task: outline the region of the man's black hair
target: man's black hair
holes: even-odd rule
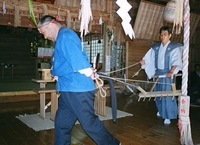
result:
[[[169,34],[172,34],[172,28],[168,26],[162,26],[160,29],[160,35],[162,31],[168,31]]]

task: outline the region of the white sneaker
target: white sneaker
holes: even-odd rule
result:
[[[160,117],[160,113],[158,111],[156,115],[159,117]]]
[[[170,124],[171,123],[170,119],[165,119],[164,122],[164,124]]]

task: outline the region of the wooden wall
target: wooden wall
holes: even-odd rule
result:
[[[146,40],[159,41],[159,30],[161,26],[165,25],[173,27],[173,24],[165,21],[164,20],[162,15],[164,10],[164,5],[161,5],[150,2],[145,1],[141,1],[138,10],[136,18],[134,25],[135,35],[136,35],[136,39],[142,39],[144,43],[145,41]],[[194,70],[194,66],[196,63],[200,63],[200,54],[199,56],[200,50],[200,45],[199,41],[200,37],[200,28],[199,24],[200,20],[200,14],[190,13],[190,36],[189,61],[189,65],[188,67],[189,75],[192,70]],[[182,30],[180,34],[173,34],[171,41],[178,42],[183,44],[184,29],[182,27]],[[138,50],[139,52],[138,57],[142,58],[143,54],[143,51],[142,53],[140,49],[138,46]],[[133,63],[136,61],[132,61],[130,56],[127,58],[130,58],[129,63]],[[140,47],[144,47],[142,43],[140,43]],[[130,45],[134,45],[131,41]],[[129,52],[130,50],[130,46],[129,47]],[[143,44],[146,45],[148,44]]]
[[[132,77],[141,67],[139,61],[141,61],[143,57],[149,49],[151,45],[152,45],[156,42],[149,40],[135,39],[132,41],[127,41],[126,46],[127,50],[126,57],[126,62],[127,66],[133,65],[135,63],[136,65],[128,69],[128,72],[127,70],[126,74],[128,77],[129,78],[140,80],[147,80],[147,77],[144,71],[145,70],[141,70],[138,75],[133,78]],[[139,63],[137,64],[136,63]]]
[[[163,17],[164,7],[163,5],[159,5],[154,3],[143,1],[141,1],[139,6],[136,18],[134,25],[135,35],[136,33],[136,38],[141,39],[149,39],[155,41],[159,41],[159,30],[161,26],[165,25],[173,27],[173,24],[168,22],[164,21]],[[191,13],[190,16],[190,40],[192,40],[197,27],[200,20],[200,16],[199,14]],[[171,40],[176,42],[183,43],[184,30],[182,26],[181,33],[179,34],[173,34],[172,38]]]
[[[98,0],[94,0],[91,5],[93,14],[93,19],[91,23],[93,27],[92,31],[96,31],[98,28],[98,21],[101,15],[103,20],[106,24],[106,28],[104,30],[108,28],[114,30],[114,42],[118,44],[122,44],[126,42],[127,46],[127,52],[126,64],[127,66],[131,64],[135,63],[142,59],[143,55],[146,53],[149,48],[149,46],[153,44],[153,41],[158,41],[158,30],[160,26],[164,24],[162,19],[162,15],[164,6],[154,4],[141,1],[141,3],[138,1],[128,1],[133,6],[129,13],[132,19],[130,23],[134,26],[134,30],[136,35],[136,39],[132,40],[124,34],[124,31],[121,25],[121,18],[115,12],[120,8],[114,1],[110,0],[104,1],[103,7],[101,7],[102,1]],[[80,25],[80,21],[78,18],[78,13],[80,6],[80,0],[74,0],[76,1],[68,0],[67,1],[63,0],[61,1],[57,0],[54,5],[52,4],[44,4],[37,2],[33,2],[34,10],[37,20],[45,13],[55,16],[57,16],[59,10],[60,21],[64,23],[71,28],[79,32]],[[13,2],[19,9],[19,25],[23,27],[28,27],[30,22],[34,28],[34,25],[30,19],[28,19],[28,8],[27,1],[25,0],[18,1],[14,0],[9,0],[6,5],[7,13],[4,15],[0,15],[0,25],[4,25],[6,26],[9,19],[13,25],[14,21],[14,15],[15,7],[13,7]],[[192,13],[191,18],[191,36],[198,36],[200,33],[196,34],[195,31],[200,18],[200,16]],[[138,70],[138,66],[131,69],[127,72],[130,78],[134,72]],[[106,49],[106,55],[108,55],[110,50],[108,41],[106,39],[105,51]],[[196,54],[199,52],[198,45],[196,45],[190,49]],[[175,40],[182,41],[182,37],[175,36]],[[143,76],[138,76],[138,78],[146,78],[145,74],[141,75]],[[35,65],[32,58],[32,64],[26,67],[28,68],[32,65]],[[9,61],[7,60],[2,60],[4,55],[0,60],[1,61]],[[27,47],[27,46],[20,47],[21,49]],[[196,59],[192,62],[199,62]],[[66,21],[70,19],[70,23]],[[65,4],[60,3],[65,1]],[[195,48],[195,53],[192,49]],[[46,11],[44,10],[46,5]],[[7,49],[3,50],[7,52]],[[18,43],[14,46],[19,45]],[[19,50],[20,51],[22,52],[24,50]],[[20,60],[22,57],[20,55]],[[2,7],[1,3],[0,7]],[[32,68],[35,69],[35,67]],[[25,75],[21,72],[25,76]]]

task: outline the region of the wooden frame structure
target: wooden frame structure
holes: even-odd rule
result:
[[[179,96],[183,93],[182,92],[181,90],[176,90],[176,84],[175,86],[176,78],[177,77],[182,75],[180,74],[175,74],[174,77],[174,83],[171,84],[172,88],[172,91],[157,91],[153,92],[153,91],[155,87],[157,82],[158,82],[159,78],[159,76],[154,76],[152,77],[156,80],[155,81],[152,86],[149,92],[147,92],[139,86],[136,88],[142,93],[139,93],[139,98],[138,100],[139,102],[142,97],[145,101],[146,98],[149,98],[149,100],[154,97],[156,98],[157,97],[162,97],[171,96],[176,97],[174,96]]]

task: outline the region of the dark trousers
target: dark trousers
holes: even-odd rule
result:
[[[157,97],[155,101],[158,111],[163,119],[176,119],[178,114],[178,110],[176,98],[174,96],[174,100],[172,96],[163,96],[160,98],[161,97]],[[158,82],[155,87],[154,91],[171,91],[172,89],[170,84],[172,83],[172,79],[170,78],[165,77],[163,78],[159,78]],[[157,70],[156,74],[154,74],[158,76],[161,75],[165,75],[168,71],[168,69],[163,69],[165,70]]]
[[[56,113],[55,124],[55,145],[70,145],[70,140],[71,136],[70,134],[73,126],[77,119],[78,119],[84,130],[98,145],[119,145],[119,141],[110,134],[99,119],[99,118],[96,114],[95,116],[94,105],[94,91],[89,91],[91,92],[61,92],[58,103],[58,109]]]

